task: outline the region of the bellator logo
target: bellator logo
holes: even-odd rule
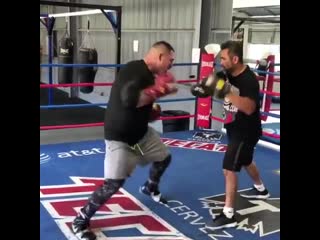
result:
[[[112,237],[115,240],[133,240],[146,235],[152,239],[181,240],[189,239],[176,229],[154,213],[145,206],[134,197],[121,188],[108,202],[99,209],[91,220],[90,224],[91,228],[97,236],[97,240],[105,240],[107,236],[103,233],[114,230],[124,231],[127,229],[136,229],[139,235],[132,236]],[[75,240],[77,239],[71,231],[71,224],[76,215],[78,210],[87,202],[88,196],[95,190],[97,186],[103,184],[104,178],[74,177],[70,177],[74,183],[61,185],[45,186],[40,186],[40,195],[41,203],[54,220],[67,239]]]

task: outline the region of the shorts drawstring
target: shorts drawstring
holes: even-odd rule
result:
[[[132,146],[129,147],[132,149],[136,151],[137,152],[139,152],[143,157],[144,154],[142,150],[139,145],[140,144],[136,144]]]

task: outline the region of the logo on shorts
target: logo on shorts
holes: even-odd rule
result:
[[[258,234],[259,237],[261,237],[280,232],[280,198],[270,198],[266,200],[251,200],[243,198],[238,194],[246,191],[249,189],[239,190],[236,199],[236,211],[235,216],[239,224],[234,228],[240,231],[244,231],[253,234]],[[209,209],[209,214],[214,218],[220,214],[224,206],[225,194],[217,195],[206,197],[199,199],[202,203],[204,208]],[[225,234],[232,235],[225,230]]]
[[[208,132],[195,132],[193,136],[192,137],[193,140],[204,142],[209,142],[220,141],[223,135],[221,132],[215,131],[210,131]]]

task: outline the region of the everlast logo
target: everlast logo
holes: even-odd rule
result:
[[[69,49],[65,49],[61,48],[60,51],[61,54],[69,54]]]
[[[212,69],[213,65],[213,61],[209,62],[207,62],[203,61],[202,63],[202,67],[211,67]]]
[[[208,121],[209,119],[209,115],[202,115],[198,114],[198,120],[204,120]]]

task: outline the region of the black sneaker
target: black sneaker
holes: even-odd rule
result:
[[[263,190],[265,191],[260,191],[253,186],[253,188],[240,194],[241,197],[251,199],[266,199],[270,197],[270,195],[267,189]]]
[[[156,202],[161,204],[165,204],[166,205],[168,203],[166,199],[164,199],[159,191],[158,186],[159,185],[153,185],[153,191],[150,191],[150,187],[147,181],[144,185],[139,188],[140,193],[142,193],[149,196]]]
[[[225,228],[229,228],[237,226],[237,222],[234,216],[231,218],[226,217],[226,216],[223,212],[214,219],[207,223],[206,223],[205,227],[211,230],[215,230]]]
[[[74,220],[72,224],[72,228],[73,232],[78,239],[81,240],[96,240],[96,236],[93,232],[89,230],[89,219],[85,217],[85,215],[80,211],[78,215]]]

